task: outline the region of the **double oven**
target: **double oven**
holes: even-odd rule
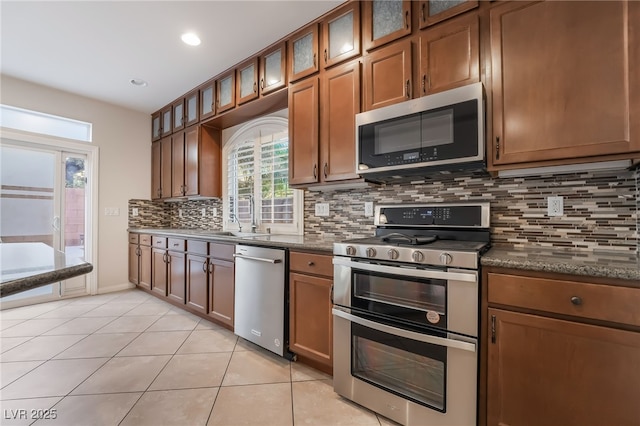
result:
[[[334,246],[334,388],[337,393],[376,412],[404,425],[471,425],[476,423],[478,366],[478,340],[479,254],[488,247],[488,230],[480,229],[481,216],[485,214],[488,229],[488,205],[481,204],[474,208],[457,210],[463,205],[415,206],[384,206],[376,208],[377,237],[368,239],[347,241]],[[399,217],[407,228],[386,227],[382,224],[387,216]],[[463,223],[462,230],[451,226],[459,221]]]

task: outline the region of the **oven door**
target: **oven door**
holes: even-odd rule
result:
[[[361,314],[348,309],[336,307],[333,311],[334,321],[334,389],[337,393],[351,400],[402,424],[470,425],[476,423],[477,365],[477,339],[451,333],[424,330],[420,332],[404,327],[376,320],[374,316]]]
[[[359,311],[372,313],[386,318],[403,320],[422,325],[476,337],[478,320],[478,272],[474,270],[454,269],[427,269],[403,264],[354,260],[343,257],[334,257],[334,304]]]

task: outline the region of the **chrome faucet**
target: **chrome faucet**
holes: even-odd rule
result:
[[[241,232],[242,232],[242,227],[240,222],[236,215],[234,213],[230,213],[230,219],[238,223],[238,231]]]
[[[249,199],[251,216],[251,231],[252,233],[256,233],[257,228],[255,216],[255,203],[253,195],[249,195]]]

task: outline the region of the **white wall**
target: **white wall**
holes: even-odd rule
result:
[[[98,241],[97,265],[98,273],[98,291],[103,292],[128,287],[127,217],[128,199],[146,199],[150,198],[151,154],[150,114],[143,113],[6,76],[0,74],[0,102],[4,104],[93,123],[93,144],[99,147],[100,152],[98,198],[99,212],[97,241]],[[104,216],[104,207],[119,207],[120,216]]]

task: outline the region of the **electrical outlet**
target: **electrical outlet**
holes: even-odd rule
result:
[[[111,208],[105,208],[105,216],[119,216],[120,212],[119,213],[119,208],[113,207]]]
[[[329,204],[327,203],[316,203],[315,206],[315,216],[329,216]]]
[[[203,218],[206,217],[206,207],[202,207],[201,210],[201,214]]]
[[[184,217],[183,216],[183,212],[182,209],[178,209],[179,217],[180,218]]]
[[[139,216],[139,209],[137,208],[132,208],[132,216],[135,217]]]
[[[218,213],[218,209],[215,207],[213,208],[212,209],[212,215],[213,217],[217,217]]]
[[[563,216],[564,214],[563,207],[564,209],[563,202],[563,196],[555,196],[553,197],[547,197],[547,216],[552,217]]]
[[[372,217],[374,213],[373,204],[373,202],[365,202],[364,205],[364,215],[367,217]]]

